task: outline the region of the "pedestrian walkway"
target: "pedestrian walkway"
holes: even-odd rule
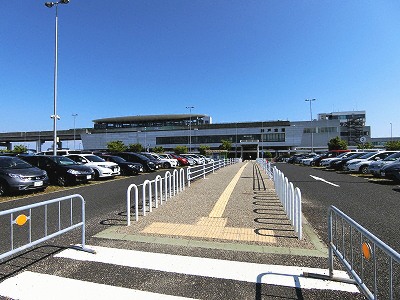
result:
[[[67,249],[49,258],[48,264],[23,272],[0,283],[0,295],[16,299],[138,299],[323,299],[363,299],[354,285],[302,277],[303,272],[327,274],[327,249],[309,225],[304,223],[303,239],[299,241],[274,191],[273,183],[265,176],[254,176],[257,166],[251,161],[229,166],[193,183],[187,188],[130,226],[113,226],[87,239],[87,246],[95,250],[96,254]],[[337,276],[346,277],[345,271],[335,271]]]

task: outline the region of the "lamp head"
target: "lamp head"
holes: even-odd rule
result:
[[[53,7],[55,4],[54,2],[45,2],[45,6],[49,8]]]
[[[62,4],[67,4],[71,1],[69,0],[60,0],[59,3]]]

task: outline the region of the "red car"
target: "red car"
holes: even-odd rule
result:
[[[169,153],[169,155],[170,155],[174,158],[178,160],[178,161],[181,166],[185,166],[189,165],[189,161],[185,158],[175,154]]]

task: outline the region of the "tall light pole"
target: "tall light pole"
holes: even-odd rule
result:
[[[74,128],[73,126],[74,129],[73,134],[74,147],[74,150],[76,150],[75,146],[76,136],[76,125],[75,127],[76,121],[76,117],[79,115],[75,113],[73,114],[72,115],[74,119],[74,123],[73,121]]]
[[[194,109],[194,106],[187,106],[186,109],[189,109],[189,114],[190,112],[189,119],[190,117],[189,128],[189,153],[191,153],[191,122],[192,124],[191,117],[192,116],[191,113],[192,109]]]
[[[390,133],[391,131],[390,138],[391,136],[391,141],[393,141],[392,128],[392,123],[390,123],[390,129],[391,127]]]
[[[57,120],[61,118],[57,115],[57,89],[58,61],[58,4],[68,4],[70,0],[61,0],[57,2],[45,2],[45,6],[51,9],[54,5],[56,9],[55,20],[55,52],[54,75],[54,108],[53,115],[50,116],[53,120],[53,155],[57,155]]]
[[[312,102],[316,100],[317,99],[305,99],[305,101],[308,101],[310,105],[310,121],[312,122],[313,118],[312,120]],[[311,128],[311,153],[315,152],[314,151],[313,146],[313,128]],[[310,124],[312,125],[312,123]]]

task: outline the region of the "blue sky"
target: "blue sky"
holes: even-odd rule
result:
[[[298,0],[294,1],[244,0],[142,0],[138,1],[72,0],[69,5],[59,5],[59,48],[58,99],[59,129],[73,129],[73,114],[77,114],[76,128],[93,127],[92,120],[105,117],[154,114],[189,113],[185,106],[194,106],[193,113],[212,115],[214,122],[287,120],[294,121],[308,120],[310,116],[308,98],[318,99],[312,104],[313,116],[321,112],[367,110],[367,125],[372,126],[372,137],[390,136],[391,122],[394,136],[400,136],[400,120],[396,108],[399,103],[400,89],[400,1],[344,1]],[[55,8],[50,9],[44,6],[44,0],[0,1],[0,104],[0,132],[46,130],[52,130],[53,96],[54,41]]]

